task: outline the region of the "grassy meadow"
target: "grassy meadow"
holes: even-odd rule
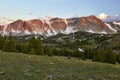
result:
[[[87,60],[85,61],[74,58],[69,59],[66,57],[55,56],[51,57],[45,56],[29,55],[20,53],[14,53],[0,52],[0,80],[120,80],[120,65],[118,64],[114,65],[112,64],[102,63],[94,62]]]

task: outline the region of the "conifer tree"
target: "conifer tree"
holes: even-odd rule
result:
[[[31,49],[29,53],[30,54],[35,54],[35,53],[34,49]]]
[[[26,54],[31,54],[28,52],[32,49],[29,48],[29,44],[25,43],[24,43],[22,47],[22,52]]]
[[[39,38],[35,38],[34,36],[30,39],[29,44],[29,50],[33,49],[35,52],[35,54],[40,55],[44,55],[44,51],[41,39]]]
[[[30,38],[29,43],[29,49],[34,49],[35,47],[35,36],[32,36],[32,38]]]
[[[120,54],[117,54],[116,57],[118,63],[120,63]]]
[[[82,60],[85,60],[85,57],[84,52],[81,52],[82,58]]]
[[[44,55],[44,50],[42,42],[40,38],[37,38],[35,44],[35,53],[39,55]]]
[[[52,53],[53,51],[53,55],[58,55],[58,50],[55,48],[54,47]]]
[[[44,48],[44,54],[47,55],[47,50],[48,46],[44,46],[43,50]]]
[[[16,52],[16,47],[15,42],[12,36],[11,35],[10,33],[10,37],[9,35],[8,39],[6,39],[4,49],[4,51],[11,52]]]
[[[71,59],[71,56],[69,54],[67,58],[70,59]]]
[[[116,62],[116,54],[113,52],[111,47],[109,47],[105,52],[105,62],[113,64],[117,63]]]
[[[47,55],[51,57],[53,56],[53,53],[51,48],[48,48],[47,51]]]
[[[101,48],[100,50],[99,48],[95,50],[93,57],[93,61],[102,62],[104,62],[104,56],[101,50]]]
[[[1,35],[0,36],[0,50],[4,49],[3,48],[3,46],[5,43],[4,37]]]
[[[85,58],[90,59],[90,56],[92,53],[91,54],[87,48],[85,51],[84,49]]]
[[[16,44],[16,49],[18,52],[22,52],[22,50],[23,44],[19,42],[19,43]]]

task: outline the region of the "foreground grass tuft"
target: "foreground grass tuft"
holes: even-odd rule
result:
[[[51,80],[49,79],[54,80],[120,80],[120,65],[115,65],[103,63],[100,63],[88,61],[84,61],[76,59],[71,58],[71,59],[66,58],[68,57],[60,57],[54,56],[52,57],[44,56],[28,55],[20,53],[11,53],[1,52],[0,55],[0,80]]]

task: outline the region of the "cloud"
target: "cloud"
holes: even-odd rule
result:
[[[16,19],[11,18],[13,19],[9,18],[11,17],[0,17],[0,25],[6,25],[10,23],[15,21]]]
[[[104,13],[102,13],[98,15],[98,18],[105,22],[111,22],[116,21],[120,21],[120,15],[119,14],[113,15],[108,15]]]
[[[98,18],[102,19],[103,20],[107,18],[108,16],[108,15],[104,13],[100,13],[102,14],[99,14]]]

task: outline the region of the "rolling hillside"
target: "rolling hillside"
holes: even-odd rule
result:
[[[0,80],[120,80],[120,65],[117,64],[115,65],[104,63],[102,63],[92,62],[88,60],[84,61],[80,60],[74,58],[68,59],[65,57],[58,57],[56,56],[52,57],[44,56],[28,55],[20,53],[12,53],[0,52]],[[51,78],[53,79],[50,79]]]

